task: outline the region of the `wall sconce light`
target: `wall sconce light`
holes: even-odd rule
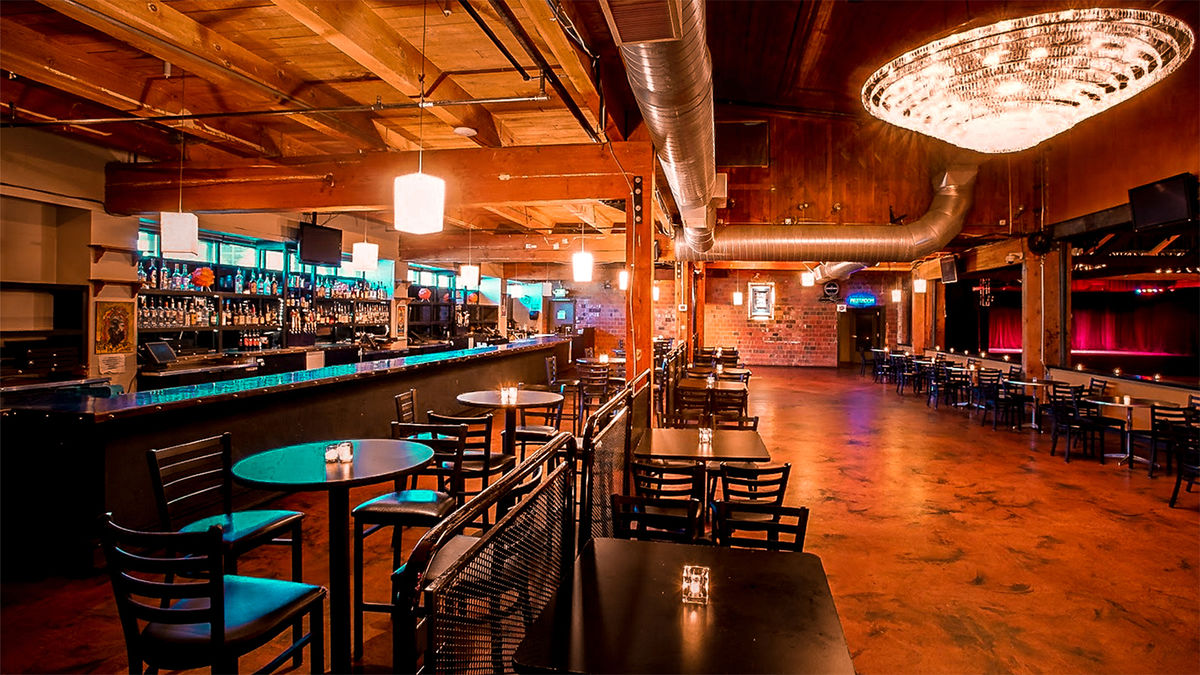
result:
[[[811,287],[815,285],[815,275],[811,272],[801,272],[801,285],[804,287]]]

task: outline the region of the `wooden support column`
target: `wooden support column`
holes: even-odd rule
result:
[[[934,303],[932,313],[932,322],[933,328],[932,337],[933,347],[936,349],[946,347],[945,327],[946,309],[946,286],[942,283],[930,283],[929,291],[934,292]]]
[[[674,295],[677,302],[675,328],[675,345],[682,344],[687,341],[691,303],[688,291],[689,287],[687,283],[690,268],[688,264],[676,262],[674,266]],[[686,309],[682,312],[677,311],[679,304]]]
[[[630,280],[626,312],[626,378],[630,383],[638,373],[651,368],[653,359],[653,301],[651,292],[654,282],[654,268],[653,251],[654,241],[652,219],[649,214],[647,194],[653,194],[653,172],[646,175],[637,175],[632,178],[633,190],[626,202],[626,265],[630,271]]]
[[[927,287],[925,293],[918,293],[914,291],[911,295],[912,320],[911,324],[912,332],[910,339],[914,353],[921,354],[928,346],[928,337],[932,319],[931,303],[930,299],[933,293],[933,281],[927,280]],[[912,280],[922,278],[919,271],[913,273]]]
[[[701,348],[705,346],[705,337],[706,275],[707,271],[705,263],[701,262],[696,264],[696,271],[693,275],[694,293],[694,305],[695,327],[693,348]]]
[[[1064,337],[1062,322],[1060,276],[1063,255],[1057,250],[1041,255],[1034,254],[1023,242],[1024,259],[1022,265],[1022,364],[1027,376],[1044,376],[1047,366],[1061,366],[1060,345]]]

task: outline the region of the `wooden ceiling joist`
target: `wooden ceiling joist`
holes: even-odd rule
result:
[[[426,151],[423,159],[424,172],[445,179],[447,207],[475,205],[521,205],[593,199],[625,198],[632,175],[650,175],[653,159],[652,145],[642,142],[611,143],[611,151],[600,144]],[[417,170],[417,153],[373,153],[337,159],[318,157],[304,162],[293,157],[285,166],[248,162],[210,168],[184,167],[182,188],[185,209],[196,212],[255,212],[285,210],[383,210],[391,207],[393,178]],[[106,209],[113,213],[129,214],[179,208],[179,165],[168,163],[146,164],[110,164],[106,169]],[[629,175],[622,174],[612,155],[616,156]]]
[[[180,102],[161,88],[143,87],[141,83],[114,72],[101,59],[86,55],[52,38],[8,20],[0,20],[0,56],[5,70],[135,117],[181,114]],[[173,121],[167,125],[217,146],[236,155],[249,157],[278,154],[275,149],[264,144],[265,135],[254,133],[250,125],[228,121],[191,121]],[[78,111],[69,117],[80,118]]]
[[[337,107],[355,103],[324,85],[311,83],[278,64],[272,63],[162,2],[140,2],[136,0],[40,0],[44,5],[151,55],[179,66],[217,85],[258,92],[275,109],[312,107],[317,108]],[[294,116],[296,120],[316,130],[345,139],[355,146],[379,150],[385,146],[368,113],[312,113]]]
[[[538,209],[522,208],[509,206],[485,205],[481,208],[502,218],[507,222],[517,225],[522,231],[539,230],[551,231],[555,222]]]
[[[431,82],[441,79],[437,98],[444,100],[461,100],[473,98],[451,77],[442,77],[442,70],[425,58],[418,49],[408,42],[381,17],[361,0],[273,0],[275,5],[396,89],[406,101],[410,101],[410,93],[419,92]],[[452,127],[467,127],[477,130],[471,140],[484,147],[497,147],[501,145],[500,133],[493,117],[481,104],[456,106],[436,106],[428,109],[434,116]]]
[[[399,255],[406,260],[422,262],[450,262],[459,263],[469,259],[478,263],[507,263],[514,262],[566,264],[573,254],[581,248],[577,237],[567,237],[568,241],[564,244],[561,237],[545,237],[534,234],[522,236],[475,236],[469,239],[466,233],[454,232],[434,235],[403,236],[400,242]],[[587,236],[585,249],[593,254],[597,263],[624,261],[626,245],[624,236]]]

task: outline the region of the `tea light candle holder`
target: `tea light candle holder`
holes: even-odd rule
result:
[[[353,444],[348,441],[341,442],[327,445],[325,449],[325,459],[326,463],[349,463],[353,461]]]
[[[715,373],[718,375],[722,374],[724,369],[723,364],[719,363],[715,366]]]
[[[682,602],[686,604],[708,604],[709,598],[709,568],[702,566],[684,565],[682,579]]]
[[[500,401],[502,405],[510,405],[516,403],[518,394],[518,387],[500,387]]]
[[[711,374],[706,377],[706,388],[712,388],[715,384],[715,376]]]
[[[609,355],[606,353],[604,353],[599,355],[598,359],[600,364],[609,364]]]
[[[704,449],[712,446],[713,429],[705,427],[701,427],[699,430],[699,444],[702,449]]]
[[[1126,405],[1130,404],[1131,400],[1131,396],[1126,395],[1124,396],[1123,397],[1123,403]]]

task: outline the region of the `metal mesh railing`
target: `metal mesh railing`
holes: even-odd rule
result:
[[[580,548],[592,537],[613,537],[613,529],[610,494],[622,492],[625,466],[624,458],[628,435],[628,407],[621,407],[610,419],[609,423],[592,436],[585,436],[583,458],[585,469],[583,514],[581,513]]]
[[[484,673],[513,671],[512,656],[528,628],[553,596],[573,560],[573,510],[574,471],[571,461],[558,462],[530,494],[514,506],[467,551],[424,589],[427,637],[423,668],[429,672]],[[539,452],[538,456],[552,467],[554,458]]]

